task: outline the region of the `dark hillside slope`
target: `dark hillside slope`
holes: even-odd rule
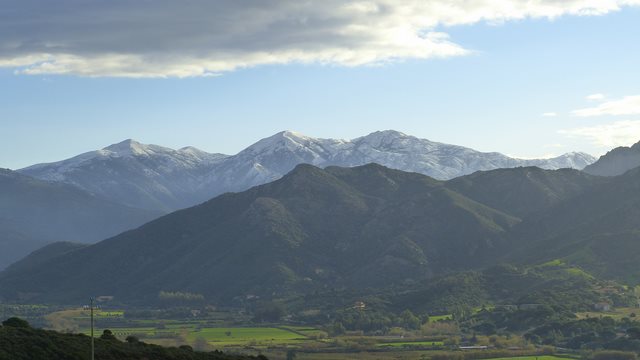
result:
[[[444,187],[441,183],[423,175],[394,170],[372,164],[355,168],[328,168],[324,170],[308,165],[301,165],[280,180],[239,193],[225,194],[198,206],[170,214],[134,230],[85,248],[73,251],[19,273],[7,272],[0,274],[0,296],[12,299],[73,302],[85,298],[87,293],[116,296],[121,299],[154,300],[160,290],[199,292],[211,299],[228,300],[238,295],[276,293],[296,291],[305,292],[329,286],[375,287],[422,278],[447,271],[479,267],[491,262],[504,249],[507,231],[519,220],[480,204]]]
[[[509,169],[501,169],[489,171],[482,171],[469,175],[453,179],[446,182],[447,187],[481,203],[509,214],[523,218],[545,210],[566,200],[581,194],[595,185],[604,182],[606,179],[590,175],[573,169],[545,170],[535,167],[520,167]]]
[[[619,147],[612,150],[603,155],[594,163],[584,168],[584,172],[594,175],[607,176],[615,176],[623,174],[630,170],[640,166],[640,142],[630,147]]]
[[[56,242],[44,246],[34,251],[25,257],[10,265],[5,271],[8,272],[17,272],[26,271],[50,260],[65,254],[69,252],[83,248],[90,245],[70,242]]]
[[[30,252],[42,246],[47,242],[42,239],[35,238],[21,232],[8,220],[0,218],[0,269],[1,269],[24,256]]]
[[[537,217],[527,219],[514,230],[512,237],[520,249],[511,256],[512,261],[541,261],[558,258],[565,258],[574,264],[582,266],[594,274],[606,277],[614,277],[632,282],[640,282],[640,270],[637,265],[637,260],[640,256],[640,169],[635,169],[601,184],[578,196],[562,203]]]
[[[70,185],[42,181],[8,170],[0,169],[0,229],[9,229],[0,233],[0,243],[12,253],[0,265],[0,269],[46,243],[60,241],[94,242],[138,226],[159,216],[159,212],[131,208],[101,199]]]

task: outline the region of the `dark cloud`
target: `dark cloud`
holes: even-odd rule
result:
[[[294,62],[318,62],[350,66],[391,61],[395,59],[442,57],[464,55],[466,51],[450,41],[446,35],[434,30],[439,26],[474,23],[480,21],[501,21],[529,16],[555,17],[564,14],[598,14],[616,10],[621,5],[634,5],[636,1],[604,1],[596,7],[588,0],[538,1],[535,6],[516,0],[502,2],[449,0],[415,1],[383,0],[376,1],[298,0],[285,1],[264,0],[4,0],[0,9],[0,65],[16,68],[19,73],[33,74],[52,73],[91,76],[132,76],[136,77],[183,76],[199,76],[263,64],[276,64]]]

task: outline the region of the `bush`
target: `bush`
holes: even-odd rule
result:
[[[104,340],[113,341],[117,340],[117,339],[110,329],[105,329],[100,337],[100,339]]]
[[[131,344],[135,344],[140,342],[138,337],[137,337],[133,335],[128,335],[125,340],[126,342]]]
[[[16,317],[12,317],[2,322],[3,327],[4,326],[18,328],[29,328],[30,326],[28,322],[22,319]]]

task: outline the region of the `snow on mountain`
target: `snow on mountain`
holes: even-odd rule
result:
[[[123,204],[138,208],[158,210],[166,212],[192,205],[202,199],[200,192],[202,176],[208,172],[215,163],[225,159],[226,155],[209,153],[190,147],[177,150],[155,145],[145,145],[130,139],[101,149],[85,153],[63,161],[32,166],[19,170],[21,173],[45,180],[69,183],[98,196]]]
[[[596,160],[589,155],[582,153],[570,153],[551,159],[515,159],[499,153],[484,153],[460,146],[445,144],[418,138],[395,131],[388,130],[375,132],[352,140],[326,139],[313,138],[291,131],[284,131],[259,141],[235,155],[210,154],[191,147],[175,150],[155,145],[146,145],[130,140],[59,162],[36,165],[20,170],[24,173],[42,179],[71,183],[93,193],[127,205],[168,211],[196,204],[225,192],[242,190],[278,179],[302,162],[320,166],[356,166],[374,162],[392,168],[425,174],[441,180],[445,180],[483,170],[524,166],[536,166],[547,169],[555,169],[567,167],[581,169]]]
[[[570,153],[551,159],[515,159],[496,152],[484,153],[460,146],[445,144],[417,138],[397,131],[388,130],[375,132],[349,141],[344,140],[311,138],[294,132],[286,131],[262,140],[220,163],[221,172],[217,169],[211,180],[220,184],[228,182],[230,187],[234,184],[239,188],[227,189],[235,191],[260,183],[275,180],[288,172],[299,163],[308,163],[318,166],[326,166],[333,165],[350,167],[374,162],[391,168],[425,174],[438,179],[445,180],[483,170],[524,166],[536,166],[546,169],[555,169],[568,167],[581,169],[596,160],[586,153]]]

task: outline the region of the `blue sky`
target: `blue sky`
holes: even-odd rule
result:
[[[497,151],[520,157],[541,157],[582,150],[598,156],[616,145],[629,145],[640,140],[640,45],[640,7],[630,7],[590,16],[566,14],[560,17],[512,18],[498,21],[472,20],[459,24],[447,20],[426,29],[448,34],[450,44],[418,44],[445,48],[433,56],[417,51],[411,43],[401,48],[389,45],[373,48],[350,39],[347,48],[334,49],[315,33],[307,43],[320,42],[325,48],[290,46],[274,61],[255,57],[264,51],[249,48],[247,36],[237,37],[245,67],[225,58],[224,65],[206,65],[206,73],[184,74],[175,70],[194,67],[195,57],[179,61],[158,51],[174,52],[171,46],[163,43],[143,54],[146,59],[160,58],[156,68],[128,66],[124,69],[101,65],[112,61],[104,53],[138,54],[132,49],[80,47],[64,50],[88,61],[63,64],[65,71],[22,59],[42,53],[37,48],[0,56],[0,110],[0,167],[18,168],[35,163],[58,160],[129,138],[175,148],[190,145],[212,152],[235,153],[259,139],[288,128],[313,137],[354,138],[377,130],[394,129],[422,138],[467,146],[484,151]],[[265,34],[264,44],[276,50],[284,47],[280,35]],[[0,50],[26,38],[18,28],[15,39],[0,38]],[[46,36],[35,32],[29,40]],[[63,31],[54,41],[66,40]],[[217,52],[203,55],[207,59],[217,56]],[[53,65],[66,59],[60,54]],[[68,43],[79,44],[84,39],[74,39]]]

